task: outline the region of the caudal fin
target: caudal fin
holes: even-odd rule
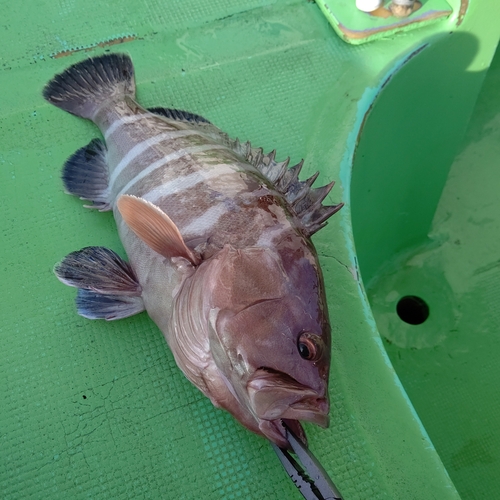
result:
[[[87,59],[71,66],[60,74],[55,76],[45,87],[43,91],[43,97],[49,102],[58,107],[78,116],[92,119],[96,112],[108,101],[113,98],[126,95],[135,97],[134,69],[130,57],[124,54],[108,54],[101,56]]]

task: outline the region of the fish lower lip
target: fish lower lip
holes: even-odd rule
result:
[[[306,398],[306,399],[298,401],[289,405],[289,406],[282,414],[281,418],[290,419],[302,420],[311,422],[325,428],[329,426],[329,418],[328,414],[329,410],[329,406],[328,401],[324,398]]]
[[[256,376],[248,383],[247,388],[250,399],[250,403],[257,417],[262,420],[271,421],[282,419],[309,421],[323,427],[328,427],[328,418],[329,404],[327,398],[313,389],[303,385],[285,374],[265,369],[256,371]]]
[[[262,433],[269,439],[283,449],[291,450],[291,447],[287,439],[286,432],[281,419],[275,420],[261,420],[259,426]],[[303,428],[299,421],[286,419],[285,421],[288,426],[303,443],[307,445],[307,438]]]
[[[297,401],[297,402],[290,404],[290,408],[295,410],[304,411],[311,411],[323,415],[327,415],[329,411],[329,404],[326,398],[305,398],[307,399]]]
[[[327,428],[329,425],[329,416],[327,415],[322,414],[318,413],[308,412],[301,417],[301,420],[307,421],[315,424],[323,428]]]

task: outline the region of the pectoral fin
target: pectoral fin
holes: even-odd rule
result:
[[[161,255],[167,258],[182,257],[195,265],[199,264],[199,259],[186,245],[179,230],[172,220],[158,207],[151,203],[143,199],[130,195],[122,195],[117,202],[117,207],[125,222],[135,234],[151,248]]]

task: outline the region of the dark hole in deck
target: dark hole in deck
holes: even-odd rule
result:
[[[424,323],[429,316],[429,308],[426,302],[422,299],[416,296],[405,296],[400,299],[396,308],[397,313],[401,320],[412,325],[418,325]]]

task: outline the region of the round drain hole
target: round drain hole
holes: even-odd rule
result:
[[[400,319],[405,322],[412,325],[418,325],[425,322],[429,315],[429,308],[424,300],[416,296],[406,296],[401,298],[397,304],[396,310]]]

